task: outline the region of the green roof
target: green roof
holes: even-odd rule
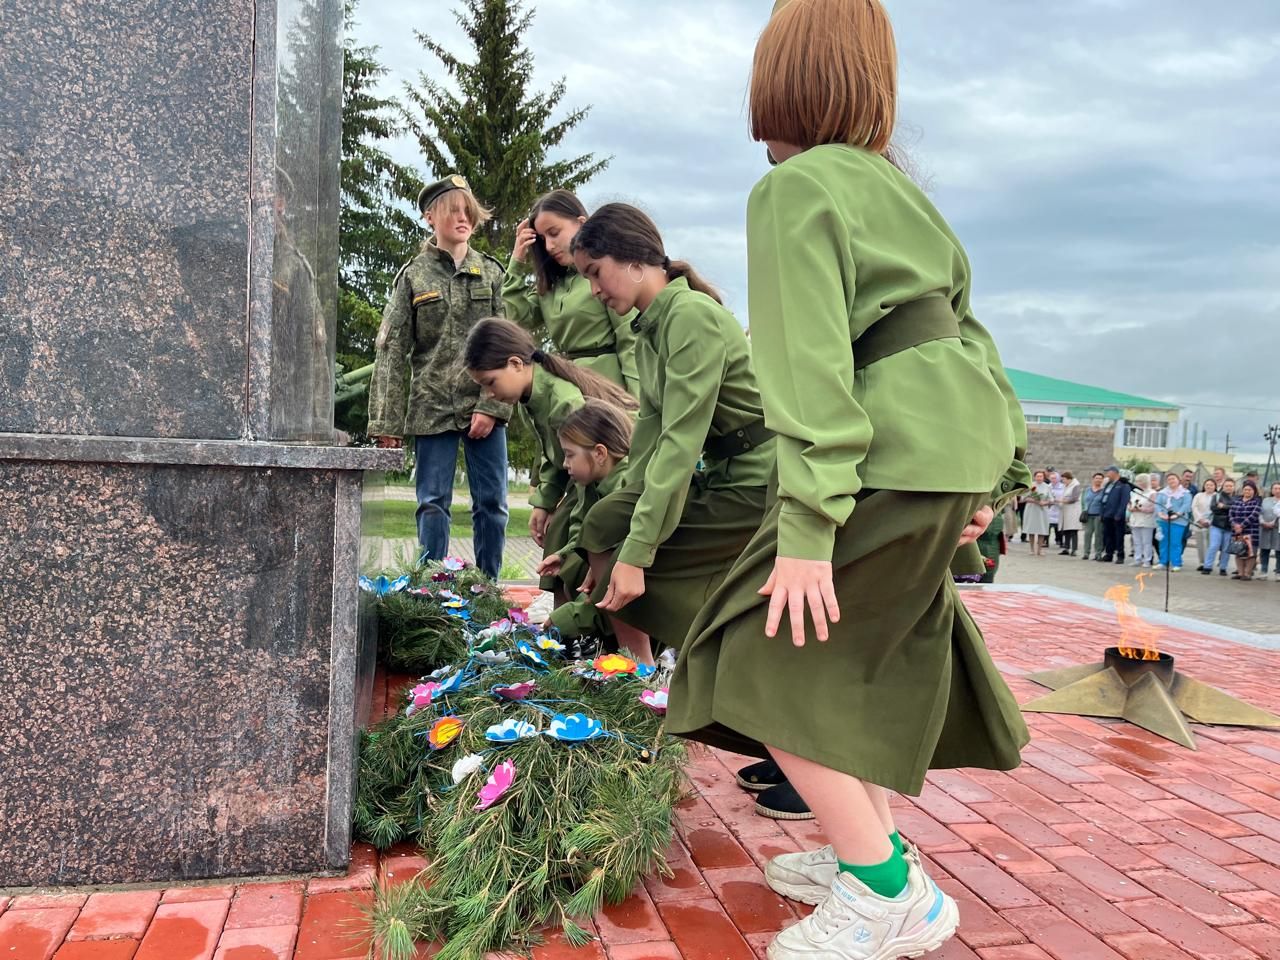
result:
[[[1178,409],[1179,405],[1041,375],[1006,367],[1006,372],[1020,401],[1057,403],[1119,407],[1140,407],[1170,409]]]

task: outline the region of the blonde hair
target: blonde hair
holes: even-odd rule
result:
[[[493,215],[493,211],[483,206],[469,189],[454,189],[446,192],[436,199],[424,212],[434,219],[455,212],[461,208],[466,214],[473,228],[477,229],[489,221]]]
[[[751,134],[756,141],[774,140],[807,149],[820,144],[848,144],[880,154],[888,153],[896,118],[897,86],[897,58],[892,26],[880,0],[791,0],[776,7],[756,46],[750,82],[749,107]]]

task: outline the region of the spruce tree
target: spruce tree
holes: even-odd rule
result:
[[[415,32],[420,44],[442,64],[449,85],[420,71],[417,84],[405,83],[408,103],[404,116],[434,177],[457,171],[467,179],[478,198],[494,210],[494,218],[475,236],[474,245],[506,260],[514,238],[514,229],[539,194],[555,188],[578,189],[606,167],[611,158],[596,159],[593,153],[549,162],[548,156],[588,114],[590,106],[572,110],[558,122],[552,119],[567,91],[563,78],[545,92],[531,92],[533,57],[521,42],[534,17],[519,0],[466,0],[455,16],[471,43],[472,59],[456,56],[423,32]]]

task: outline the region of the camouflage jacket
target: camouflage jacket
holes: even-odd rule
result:
[[[376,342],[376,364],[370,387],[368,434],[372,436],[423,436],[468,429],[474,410],[507,422],[512,414],[511,406],[480,397],[480,389],[461,365],[463,347],[470,329],[483,318],[502,315],[501,289],[505,270],[497,260],[471,249],[457,268],[450,254],[439,250],[432,241],[397,273]],[[409,365],[407,404],[405,395],[406,359]]]

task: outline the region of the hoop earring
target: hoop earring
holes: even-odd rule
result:
[[[638,284],[642,282],[644,278],[643,268],[637,263],[633,263],[628,266],[628,276],[632,279],[633,283]],[[632,274],[632,268],[636,269],[639,273],[639,276]]]

